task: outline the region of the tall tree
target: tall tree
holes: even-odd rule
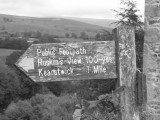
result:
[[[76,33],[72,33],[71,36],[73,38],[77,38],[77,34]]]
[[[68,38],[70,37],[70,34],[69,33],[65,33],[65,37]]]
[[[120,4],[123,6],[117,10],[113,10],[117,13],[116,16],[120,18],[119,19],[117,22],[114,22],[121,25],[123,24],[131,26],[134,26],[136,29],[141,28],[141,27],[143,23],[141,20],[142,16],[140,15],[138,15],[139,10],[137,8],[137,2],[133,0],[121,0]]]
[[[81,32],[80,37],[81,38],[84,40],[87,40],[88,39],[88,35],[84,32]]]
[[[142,71],[143,65],[142,67],[143,63],[143,50],[144,36],[143,23],[141,19],[143,17],[140,15],[138,15],[139,10],[137,9],[137,5],[136,1],[132,0],[121,0],[121,3],[122,7],[117,10],[113,10],[117,13],[116,16],[120,18],[119,19],[116,23],[119,25],[126,25],[133,26],[135,29],[135,36],[136,52],[137,68]]]

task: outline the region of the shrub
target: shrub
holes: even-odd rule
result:
[[[9,118],[7,116],[0,114],[0,120],[9,120]]]
[[[44,97],[42,95],[38,94],[35,95],[37,96],[35,96],[30,99],[30,102],[33,107],[38,105],[44,103]]]
[[[7,109],[6,109],[5,113],[7,117],[11,120],[18,120],[29,119],[33,116],[32,113],[33,115],[32,110],[33,108],[32,107],[28,101],[19,101],[16,103],[11,103]]]
[[[2,41],[0,41],[0,48],[14,49],[21,50],[26,50],[29,46],[28,42],[26,40],[16,39],[11,40],[10,38],[6,38],[6,40]]]
[[[16,103],[11,103],[8,107],[5,112],[6,118],[7,118],[8,116],[9,120],[46,120],[62,120],[62,119],[66,120],[70,120],[72,119],[72,115],[74,111],[75,100],[68,95],[63,96],[59,97],[57,97],[51,94],[45,94],[47,95],[40,94],[36,94],[38,95],[34,96],[30,99],[23,101],[19,101]]]
[[[74,99],[67,95],[63,96],[59,98],[59,103],[54,111],[55,115],[60,118],[66,120],[71,120],[72,119],[72,115],[74,111],[75,101]]]
[[[25,52],[23,51],[14,51],[14,52],[10,54],[10,55],[6,57],[6,61],[5,64],[11,67],[15,66],[14,65],[22,54]]]
[[[10,102],[16,98],[19,90],[19,82],[14,72],[8,68],[4,66],[1,65],[0,70],[0,110],[4,109],[7,105],[8,106],[9,103],[10,105]]]

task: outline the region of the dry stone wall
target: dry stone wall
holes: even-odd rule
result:
[[[146,83],[147,95],[147,99],[146,103],[145,110],[147,114],[146,116],[146,120],[160,120],[160,0],[146,0],[145,7],[145,33],[144,52],[144,58],[143,65],[144,69],[143,70],[146,76]]]

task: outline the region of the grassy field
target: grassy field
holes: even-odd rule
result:
[[[42,33],[46,33],[48,34],[62,36],[64,37],[65,35],[65,33],[76,33],[78,36],[82,33],[80,32],[84,32],[91,37],[93,37],[98,33],[102,33],[104,29],[105,30],[111,31],[109,30],[112,28],[108,28],[95,25],[82,22],[74,20],[61,18],[41,18],[27,17],[8,15],[0,14],[0,28],[3,27],[4,27],[6,31],[10,33],[14,33],[19,32],[17,33],[28,32],[36,32],[38,31]],[[10,19],[10,22],[6,22],[3,20],[7,18],[9,21]]]

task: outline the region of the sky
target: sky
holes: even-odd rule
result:
[[[116,19],[115,16],[115,12],[112,11],[115,9],[117,9],[116,10],[121,7],[120,2],[120,0],[0,0],[0,14],[6,14],[22,16],[42,17],[75,17],[86,18],[105,19]],[[144,15],[144,6],[145,0],[134,0],[137,1],[137,7],[140,11],[139,15],[140,13],[143,17]]]

